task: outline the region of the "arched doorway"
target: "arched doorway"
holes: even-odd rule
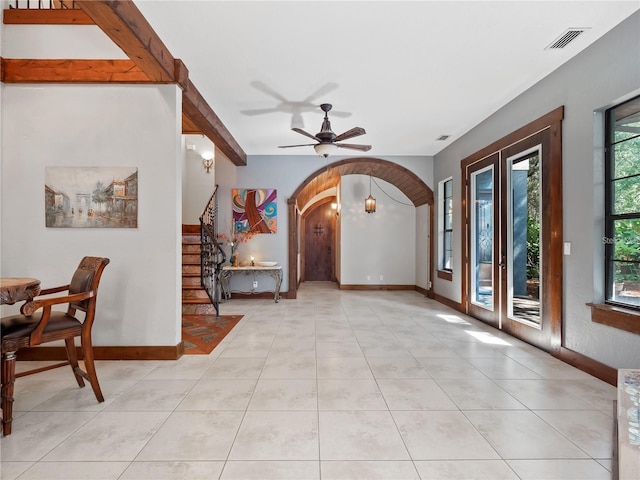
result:
[[[381,179],[395,186],[407,196],[415,207],[426,205],[433,206],[434,197],[433,192],[416,174],[404,167],[391,161],[370,157],[357,157],[337,161],[315,171],[304,180],[288,200],[288,231],[289,237],[288,250],[289,254],[288,263],[288,298],[296,298],[298,284],[300,277],[299,239],[300,225],[300,212],[313,198],[329,189],[334,188],[339,184],[341,176],[353,174],[366,175]],[[431,235],[430,240],[429,255],[431,261],[433,257],[433,241]],[[433,209],[430,208],[430,231],[433,231]],[[434,265],[432,260],[429,265]]]

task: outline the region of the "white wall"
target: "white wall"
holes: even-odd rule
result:
[[[416,266],[416,210],[407,197],[396,187],[380,179],[376,179],[371,188],[371,194],[376,200],[376,212],[368,215],[364,209],[364,200],[369,194],[369,177],[362,175],[346,175],[341,178],[341,202],[342,207],[340,216],[341,228],[341,285],[416,285]],[[404,205],[397,202],[402,202],[410,206]]]
[[[1,276],[31,276],[41,279],[43,287],[67,284],[82,256],[88,255],[109,257],[111,262],[104,271],[98,301],[98,315],[94,330],[94,343],[98,345],[119,346],[174,346],[180,342],[181,294],[181,161],[181,90],[173,85],[148,86],[18,85],[2,85],[2,109],[1,182],[2,194],[1,215]],[[44,214],[44,166],[133,166],[138,168],[139,195],[138,228],[46,228]],[[3,307],[3,313],[15,307]]]
[[[291,195],[310,174],[328,164],[326,159],[313,155],[249,156],[246,167],[236,167],[227,159],[223,159],[216,153],[216,180],[219,186],[219,200],[220,230],[225,232],[225,225],[231,226],[231,188],[277,188],[278,230],[275,235],[257,235],[239,248],[241,259],[245,259],[252,255],[258,260],[262,259],[275,261],[284,266],[284,279],[281,291],[288,291],[288,233],[287,200]],[[390,156],[381,158],[394,162],[410,170],[423,180],[429,187],[433,189],[433,158],[414,156]],[[410,250],[404,252],[401,264],[405,265],[405,258],[411,260],[402,280],[395,283],[403,283],[407,274],[411,279],[410,284],[414,284],[417,277],[415,264],[416,260],[415,207],[410,207],[411,217],[408,221],[413,227],[412,245]],[[341,240],[342,256],[341,283],[353,283],[347,279],[352,269],[345,266],[345,253],[349,240],[349,235],[345,231],[345,226],[342,222]],[[384,225],[378,223],[380,230],[375,233],[382,236],[398,234],[392,229],[385,229]],[[341,188],[342,217],[345,213],[345,189],[344,184]],[[380,281],[377,273],[375,284],[394,283],[386,280],[395,276],[385,277],[383,272],[384,281]],[[328,163],[346,158],[341,156],[331,156]],[[384,195],[380,192],[373,195],[381,202]],[[368,194],[368,176],[367,178],[366,195],[362,196],[361,203]],[[351,176],[342,177],[343,182]]]
[[[209,139],[200,135],[184,135],[182,145],[184,162],[183,163],[183,178],[182,223],[188,225],[199,225],[199,219],[203,212],[215,188],[215,147]],[[201,156],[205,151],[214,152],[214,165],[208,174],[203,165]]]
[[[602,217],[604,207],[602,189],[602,151],[595,145],[601,145],[601,130],[594,132],[594,113],[640,91],[640,13],[636,13],[587,49],[493,115],[436,156],[434,170],[436,182],[451,176],[454,180],[454,226],[460,225],[461,184],[460,161],[466,157],[507,134],[560,106],[565,105],[565,118],[563,122],[563,173],[564,241],[572,243],[571,255],[564,257],[564,307],[563,324],[564,346],[615,368],[640,368],[640,336],[592,322],[589,308],[585,303],[602,301]],[[434,278],[435,292],[458,302],[461,298],[461,261],[461,233],[458,227],[454,232],[454,261],[453,282]]]

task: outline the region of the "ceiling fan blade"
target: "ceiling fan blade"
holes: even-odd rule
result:
[[[275,98],[281,102],[287,102],[287,99],[272,89],[262,82],[258,81],[251,81],[250,85],[268,95]]]
[[[313,101],[319,97],[328,93],[334,90],[338,87],[338,84],[329,82],[307,97],[302,102],[308,103]]]
[[[341,148],[345,148],[363,151],[368,151],[372,148],[371,145],[351,144],[340,143],[336,143],[335,145]]]
[[[292,145],[278,146],[278,148],[284,148],[299,147],[310,146],[314,146],[317,144],[301,144],[299,145]]]
[[[250,116],[265,114],[271,113],[275,113],[281,111],[277,108],[265,108],[263,109],[259,109],[247,110],[241,111],[242,114]]]
[[[321,140],[314,135],[311,134],[305,131],[300,128],[292,128],[292,130],[296,132],[320,142]]]
[[[340,141],[344,140],[365,134],[366,134],[366,132],[363,128],[359,127],[355,127],[335,137],[334,141]]]

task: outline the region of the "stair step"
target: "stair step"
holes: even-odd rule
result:
[[[211,303],[207,293],[204,289],[184,289],[183,287],[182,294],[182,303]]]
[[[201,246],[198,242],[198,244],[183,244],[182,247],[182,253],[185,254],[196,254],[200,255],[201,250]]]
[[[186,274],[195,274],[200,275],[200,264],[195,265],[193,264],[182,265],[182,273],[184,277],[185,275]]]
[[[198,264],[199,266],[201,259],[200,254],[187,253],[183,253],[182,256],[182,264]]]
[[[216,313],[214,305],[210,303],[208,304],[202,304],[204,303],[196,304],[192,303],[186,304],[183,303],[182,308],[182,315],[215,315]]]
[[[200,284],[201,280],[200,275],[188,276],[184,276],[183,274],[182,281],[183,288],[186,287],[195,286],[200,287]]]

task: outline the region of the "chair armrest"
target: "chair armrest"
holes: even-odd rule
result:
[[[29,345],[34,346],[40,344],[41,342],[42,335],[48,323],[50,317],[52,305],[69,303],[74,302],[78,302],[95,296],[95,291],[91,289],[91,291],[70,295],[52,298],[35,300],[26,303],[21,307],[21,311],[25,316],[30,316],[36,311],[41,308],[43,308],[42,316],[38,324],[29,337]]]
[[[70,286],[71,285],[63,285],[65,286],[60,286],[47,289],[42,289],[39,294],[38,296],[48,295],[54,293],[58,293],[64,291],[68,291]]]
[[[21,312],[23,315],[30,316],[36,311],[41,308],[46,307],[50,309],[52,305],[76,302],[78,302],[95,296],[95,291],[91,289],[91,291],[75,294],[57,297],[42,299],[38,297],[38,298],[24,304],[21,308]]]

